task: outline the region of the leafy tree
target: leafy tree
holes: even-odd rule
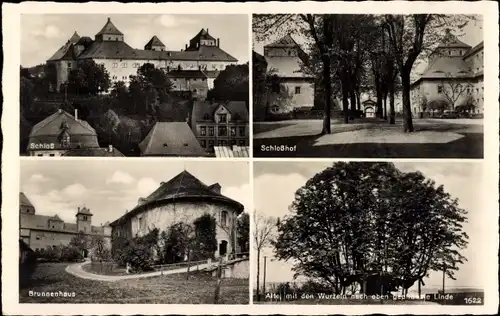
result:
[[[111,82],[109,74],[103,65],[97,64],[92,60],[82,60],[78,61],[76,69],[71,70],[68,76],[68,93],[80,94],[97,95],[98,93],[108,91]]]
[[[238,217],[237,222],[237,242],[239,246],[242,253],[245,253],[249,251],[249,246],[250,224],[250,218],[248,213],[244,213]]]
[[[20,80],[20,108],[21,114],[30,114],[34,111],[32,111],[34,99],[34,85],[29,79],[25,77],[21,77]]]
[[[193,246],[193,237],[192,235],[193,229],[190,225],[180,222],[169,227],[168,231],[162,232],[161,237],[163,241],[163,262],[168,263],[176,263],[185,261],[185,259],[190,260],[189,254],[192,250]]]
[[[110,259],[111,255],[110,248],[109,250],[103,237],[98,235],[96,235],[91,237],[90,242],[90,248],[92,252],[92,259],[98,261],[107,261]]]
[[[296,273],[314,279],[320,279],[338,293],[344,292],[351,284],[359,284],[362,292],[366,294],[386,294],[398,287],[405,293],[416,281],[420,281],[432,271],[439,271],[445,266],[448,277],[453,278],[453,273],[465,259],[459,252],[467,245],[468,235],[462,231],[462,225],[466,220],[466,212],[458,207],[457,201],[444,191],[442,186],[436,187],[435,183],[418,172],[403,173],[389,163],[359,163],[337,163],[317,174],[296,192],[296,197],[291,207],[292,215],[282,220],[278,228],[278,237],[274,245],[278,259],[294,260]]]
[[[208,214],[205,214],[198,218],[193,222],[195,229],[194,245],[195,251],[193,254],[195,258],[194,260],[202,260],[215,257],[213,256],[217,248],[216,231],[216,221],[214,217]]]
[[[89,243],[89,239],[87,235],[82,231],[79,231],[70,241],[69,246],[75,247],[77,249],[81,252],[82,252],[88,249]]]
[[[249,63],[239,65],[230,65],[220,72],[216,79],[214,81],[214,88],[208,91],[207,99],[214,99],[220,101],[245,101],[248,105],[249,99]]]

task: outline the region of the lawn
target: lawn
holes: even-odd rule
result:
[[[113,282],[95,281],[77,278],[69,274],[65,271],[67,264],[61,263],[39,264],[33,276],[33,282],[30,286],[20,289],[19,298],[20,303],[144,303],[179,304],[213,304],[214,291],[216,279],[206,274],[198,273],[190,275],[190,279],[186,280],[186,274],[179,274],[146,278],[123,280]],[[220,304],[249,304],[249,284],[248,279],[222,279]],[[28,295],[30,291],[37,292],[75,292],[75,297],[36,297]]]
[[[361,119],[348,124],[336,122],[332,123],[332,134],[320,136],[321,126],[321,120],[298,120],[286,122],[258,122],[254,124],[254,157],[319,157],[382,158],[483,158],[484,141],[482,121],[475,122],[471,119],[469,124],[461,121],[424,119],[414,121],[415,133],[403,133],[402,121],[398,121],[396,125],[389,125],[386,121]],[[264,151],[262,146],[279,145],[296,146],[296,151]]]

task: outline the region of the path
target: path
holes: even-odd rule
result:
[[[122,280],[144,278],[166,275],[185,273],[187,272],[187,267],[183,268],[175,269],[164,271],[158,271],[147,273],[140,274],[122,275],[113,276],[109,275],[100,275],[88,272],[82,269],[84,265],[91,264],[87,260],[86,262],[73,264],[67,266],[65,271],[72,275],[80,278],[98,281],[106,281],[110,282]],[[204,269],[208,267],[208,264],[202,264],[198,266],[198,269]]]

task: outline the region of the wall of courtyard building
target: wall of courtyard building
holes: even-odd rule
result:
[[[52,231],[34,230],[22,229],[22,232],[21,232],[23,240],[29,245],[31,249],[36,250],[46,249],[47,247],[60,246],[65,246],[69,245],[70,241],[76,236],[76,233],[64,232]],[[103,237],[103,238],[107,247],[111,247],[111,239],[109,236]]]
[[[312,108],[314,105],[314,83],[312,83],[308,80],[300,79],[281,79],[280,93],[274,92],[268,93],[267,100],[271,113],[286,113],[291,111],[296,108],[300,108],[307,107]]]
[[[470,66],[473,73],[477,73],[484,70],[484,51],[481,49],[474,53],[464,59],[465,62]]]
[[[212,215],[217,221],[216,234],[217,244],[216,257],[219,252],[219,246],[223,241],[227,241],[227,254],[232,252],[230,232],[235,228],[237,214],[234,208],[222,203],[214,202],[195,202],[179,201],[150,209],[138,214],[127,220],[128,229],[130,229],[130,233],[124,233],[128,235],[137,236],[142,236],[148,233],[152,229],[157,228],[162,231],[167,230],[171,225],[181,222],[192,224],[198,218],[206,214]],[[116,229],[125,231],[123,228],[117,227]],[[235,250],[239,252],[238,245]]]

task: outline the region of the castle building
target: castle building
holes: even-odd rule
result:
[[[63,110],[59,109],[58,111],[33,126],[29,136],[29,141],[27,151],[30,156],[115,156],[117,157],[124,156],[121,152],[111,146],[107,148],[100,148],[98,143],[97,134],[94,128],[90,126],[87,122],[78,118],[78,112],[76,111],[74,116]]]
[[[483,113],[484,93],[483,73],[484,67],[484,50],[482,42],[473,47],[461,41],[448,30],[444,40],[437,47],[428,59],[428,65],[426,69],[418,79],[412,83],[410,94],[412,106],[412,112],[416,114],[423,111],[422,104],[424,99],[428,103],[434,100],[438,100],[446,102],[449,106],[448,110],[452,110],[456,107],[470,102],[474,105],[474,112],[479,113]]]
[[[23,192],[19,193],[19,208],[20,212],[19,217],[20,239],[30,248],[35,251],[55,246],[68,245],[72,239],[81,231],[87,236],[101,236],[107,245],[111,246],[111,228],[107,223],[102,226],[92,226],[92,214],[88,208],[84,207],[78,207],[76,214],[76,223],[65,223],[58,215],[50,216],[36,214],[36,210],[34,206]]]
[[[242,147],[249,146],[249,126],[248,128],[249,117],[248,110],[245,101],[228,101],[223,103],[204,101],[194,101],[192,113],[190,120],[192,130],[202,148],[211,153],[214,153],[214,146],[238,146]]]
[[[154,228],[164,231],[173,225],[180,222],[191,225],[200,217],[206,214],[212,215],[216,222],[216,231],[217,249],[214,254],[215,258],[233,252],[240,253],[237,241],[237,218],[244,209],[243,205],[221,194],[221,186],[217,183],[207,186],[187,171],[182,172],[167,182],[162,182],[160,186],[146,198],[139,198],[136,206],[120,218],[110,224],[112,228],[112,238],[131,238],[143,236]],[[234,244],[236,249],[232,248]]]
[[[290,35],[287,35],[282,38],[270,44],[264,46],[264,58],[259,60],[265,61],[267,74],[276,76],[278,80],[272,84],[271,91],[267,96],[266,105],[267,111],[273,114],[284,113],[289,112],[295,109],[311,109],[314,104],[314,76],[306,74],[301,70],[301,66],[306,58],[306,54]]]
[[[47,64],[55,67],[57,75],[56,91],[60,90],[61,85],[67,82],[70,71],[76,68],[79,60],[93,60],[98,64],[103,65],[109,73],[112,83],[122,81],[128,85],[131,75],[137,75],[137,69],[147,62],[169,73],[174,70],[204,71],[208,81],[213,82],[219,71],[223,70],[229,65],[236,64],[238,60],[220,48],[220,40],[211,36],[208,29],[202,29],[186,44],[185,49],[178,51],[169,50],[156,35],[151,38],[142,49],[131,48],[125,41],[125,35],[108,19],[103,28],[95,35],[94,40],[87,36],[80,37],[77,32],[58,50],[47,60]],[[180,77],[177,73],[173,81],[173,89],[181,91],[185,88],[182,84],[176,82],[176,80],[186,79],[193,80],[192,75],[184,72],[185,77]]]

